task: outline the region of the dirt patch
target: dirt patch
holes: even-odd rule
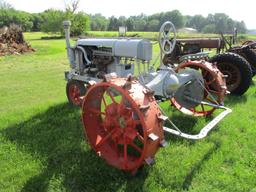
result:
[[[31,52],[35,51],[25,40],[23,35],[22,30],[19,26],[15,25],[12,25],[8,28],[4,28],[0,30],[0,56],[3,56],[13,54],[19,55],[27,52]]]

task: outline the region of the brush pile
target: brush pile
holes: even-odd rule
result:
[[[21,27],[20,27],[16,25],[11,25],[9,28],[5,27],[0,30],[0,56],[8,55],[13,54],[19,55],[24,53],[27,52],[31,52],[35,51],[25,40],[23,35]]]

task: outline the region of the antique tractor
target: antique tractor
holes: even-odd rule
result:
[[[154,157],[159,147],[167,145],[164,139],[164,131],[189,139],[195,140],[204,138],[231,110],[223,106],[223,100],[227,90],[223,74],[218,70],[216,66],[205,61],[187,61],[183,64],[190,67],[185,67],[176,72],[173,68],[161,65],[156,72],[150,63],[152,56],[152,44],[149,40],[143,39],[78,39],[73,47],[70,44],[69,30],[71,23],[65,20],[64,25],[66,36],[66,41],[67,49],[71,70],[65,73],[67,84],[67,96],[70,102],[75,105],[81,105],[82,109],[82,119],[86,137],[89,143],[98,155],[106,160],[108,164],[125,171],[134,172],[145,163],[151,165],[154,161]],[[164,100],[169,100],[172,105],[185,114],[197,116],[208,116],[218,109],[223,111],[209,122],[197,135],[191,135],[183,132],[172,122],[158,104]],[[171,22],[165,22],[160,30],[159,41],[161,48],[161,53],[171,53],[175,46],[176,38],[176,34],[174,26]],[[166,122],[174,128],[166,127],[165,122]],[[135,77],[135,71],[139,72]]]
[[[203,59],[207,60],[212,63],[216,63],[219,69],[223,74],[227,76],[226,81],[228,89],[232,94],[241,95],[245,93],[248,89],[250,85],[252,80],[252,76],[256,74],[256,53],[252,50],[255,46],[256,42],[247,42],[241,46],[231,46],[235,41],[235,36],[228,36],[231,38],[225,38],[223,34],[221,34],[221,38],[202,38],[182,39],[178,39],[174,51],[170,54],[164,56],[163,63],[167,65],[181,62],[187,59],[195,60],[205,58]],[[216,49],[216,55],[209,59],[209,53],[203,51],[206,49]]]

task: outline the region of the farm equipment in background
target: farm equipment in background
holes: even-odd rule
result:
[[[65,21],[64,26],[66,37],[67,52],[70,63],[71,70],[65,73],[65,77],[67,81],[67,96],[70,102],[75,105],[81,105],[82,109],[82,119],[86,137],[89,143],[98,155],[106,160],[108,164],[125,171],[134,172],[145,163],[151,165],[154,161],[154,157],[159,148],[166,145],[164,138],[164,131],[184,138],[196,140],[204,138],[231,110],[223,106],[223,101],[227,90],[224,76],[215,65],[205,61],[187,61],[181,64],[182,67],[176,72],[174,68],[161,64],[157,71],[154,70],[153,65],[149,63],[152,59],[152,44],[149,40],[143,39],[78,39],[74,46],[70,45],[69,29],[71,24],[69,21]],[[196,116],[208,116],[218,109],[223,111],[209,122],[197,135],[192,135],[182,132],[165,113],[158,104],[168,99],[172,105],[185,114]],[[160,30],[159,41],[161,49],[161,59],[165,53],[171,53],[175,47],[176,39],[176,31],[174,25],[170,22],[165,22]],[[137,77],[134,76],[136,69],[138,73]],[[173,126],[171,128],[167,127],[166,123]]]
[[[220,38],[202,38],[182,39],[178,39],[174,50],[171,54],[167,54],[163,59],[163,63],[166,65],[183,62],[188,59],[192,60],[203,59],[207,60],[212,63],[216,63],[218,68],[223,74],[227,76],[226,81],[228,89],[232,94],[241,95],[245,93],[248,89],[250,85],[252,80],[252,76],[256,74],[256,54],[254,50],[256,42],[252,41],[245,42],[242,46],[232,46],[236,41],[236,36],[229,36],[229,38],[225,37],[222,33]],[[203,51],[206,49],[216,49],[216,55],[209,59],[209,53]]]

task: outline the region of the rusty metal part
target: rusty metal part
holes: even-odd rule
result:
[[[242,78],[241,76],[241,72],[239,70],[234,64],[229,62],[225,62],[220,65],[218,65],[219,70],[228,77],[226,79],[227,89],[230,91],[236,90],[239,86],[241,82]]]
[[[250,46],[250,48],[255,48],[256,44],[256,41],[254,40],[249,40],[244,42],[243,41],[242,46]]]
[[[81,104],[80,98],[81,94],[79,88],[75,85],[71,85],[69,89],[69,92],[70,98],[72,102],[73,103],[78,106]]]
[[[80,81],[72,80],[68,82],[66,86],[66,92],[68,99],[70,103],[76,106],[81,106],[82,102],[81,97],[82,97],[86,94],[87,86],[85,87],[84,83],[83,83]]]
[[[189,109],[187,109],[182,106],[173,98],[171,99],[172,105],[182,112],[190,115],[199,116],[207,116],[213,113],[213,112],[217,108],[213,106],[216,105],[222,105],[223,103],[224,97],[227,91],[226,82],[224,76],[216,66],[216,65],[203,61],[185,61],[178,66],[176,70],[177,72],[187,67],[195,69],[200,70],[204,79],[204,84],[201,86],[204,86],[205,90],[203,102],[206,102],[214,105],[211,106],[203,104],[201,101],[198,101],[199,105],[196,107]]]
[[[177,43],[180,43],[188,45],[189,44],[193,45],[197,45],[201,48],[221,48],[222,44],[221,39],[219,38],[192,38],[190,39],[177,39]]]
[[[88,91],[83,101],[82,110],[82,118],[86,136],[91,146],[99,156],[105,159],[107,163],[119,169],[132,172],[136,171],[141,166],[145,163],[152,164],[154,160],[154,156],[164,139],[161,116],[162,115],[152,94],[148,94],[148,92],[138,81],[129,79],[119,78],[113,78],[107,82],[103,82],[93,85]]]
[[[224,48],[224,44],[221,38],[193,38],[189,39],[177,39],[177,42],[173,52],[170,54],[166,54],[163,59],[163,64],[167,65],[170,64],[180,63],[180,60],[179,60],[182,56],[190,54],[195,54],[203,51],[203,49],[215,49],[219,50],[216,52],[220,52],[220,50]]]

